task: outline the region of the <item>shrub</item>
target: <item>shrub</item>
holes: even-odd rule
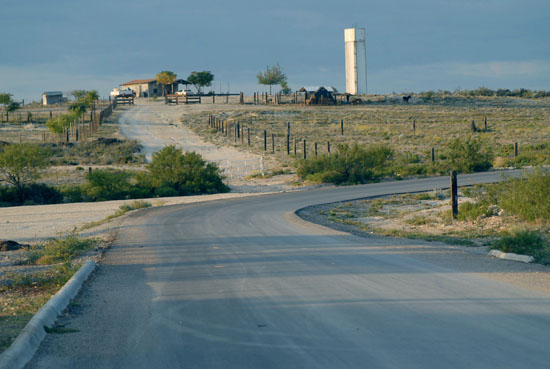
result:
[[[299,164],[297,173],[300,177],[317,182],[325,182],[337,184],[350,184],[365,183],[374,180],[383,176],[392,174],[391,169],[388,171],[388,165],[393,157],[393,150],[387,146],[381,145],[375,145],[368,147],[364,147],[354,144],[353,146],[343,145],[339,145],[339,152],[337,155],[325,156],[304,160]]]
[[[447,155],[451,169],[464,173],[485,171],[492,167],[493,154],[489,147],[484,147],[481,140],[476,138],[470,138],[463,140],[456,138],[450,145]]]
[[[130,179],[132,176],[131,172],[107,169],[105,170],[95,170],[92,172],[86,174],[87,184],[83,185],[83,192],[91,201],[100,201],[122,199],[127,198],[130,191]]]
[[[223,183],[219,168],[214,163],[208,163],[198,154],[194,152],[183,153],[174,146],[168,146],[163,148],[160,152],[154,153],[152,161],[148,166],[148,177],[143,181],[144,177],[139,177],[142,181],[144,187],[151,185],[153,189],[168,188],[174,189],[181,195],[189,195],[211,193],[227,192],[230,189]]]
[[[31,184],[29,185],[24,185],[19,189],[12,186],[4,186],[0,187],[0,206],[10,206],[42,204],[52,204],[61,203],[63,200],[63,195],[60,191],[53,187],[48,186],[44,184]]]

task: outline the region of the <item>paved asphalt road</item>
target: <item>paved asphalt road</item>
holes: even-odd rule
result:
[[[423,368],[548,368],[550,364],[550,297],[440,265],[396,251],[395,246],[415,241],[352,236],[294,220],[291,214],[294,210],[309,205],[389,193],[424,190],[448,186],[448,177],[339,188],[330,188],[182,206],[148,209],[129,218],[122,227],[118,240],[72,310],[61,322],[80,331],[72,334],[48,335],[29,367],[36,368]],[[459,177],[460,184],[488,181],[498,173]]]

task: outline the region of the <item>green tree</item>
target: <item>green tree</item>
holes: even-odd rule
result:
[[[0,93],[0,104],[4,105],[5,106],[9,105],[12,100],[12,94],[6,93]]]
[[[160,152],[154,153],[152,161],[148,166],[149,178],[154,188],[173,188],[181,195],[189,195],[209,193],[228,192],[228,187],[223,183],[219,168],[215,164],[206,162],[199,154],[192,152],[182,153],[182,151],[174,146],[168,146],[163,148]]]
[[[27,143],[15,144],[6,145],[0,155],[0,182],[4,182],[14,186],[17,190],[20,196],[24,197],[24,187],[39,177],[40,169],[46,167],[47,163],[47,152],[38,145]],[[25,200],[22,197],[21,201]]]
[[[189,83],[193,84],[197,91],[197,94],[201,95],[201,88],[204,87],[211,86],[212,82],[214,79],[214,75],[209,71],[203,71],[199,72],[195,71],[189,75],[187,79]]]
[[[73,111],[77,111],[83,113],[92,107],[95,102],[99,99],[99,93],[95,90],[88,91],[84,90],[77,90],[73,92],[73,96],[78,97],[76,101],[72,102],[69,107],[69,110]]]
[[[6,93],[0,93],[0,104],[3,104],[6,111],[6,115],[8,122],[9,120],[9,115],[8,113],[12,112],[20,108],[20,104],[19,102],[15,102],[12,98],[12,94]]]
[[[270,89],[270,96],[272,91],[272,85],[276,85],[278,84],[282,86],[283,83],[286,84],[287,78],[280,68],[279,64],[277,64],[272,67],[267,66],[265,73],[259,72],[257,75],[258,83],[264,85],[269,85]]]
[[[86,96],[88,92],[87,90],[73,90],[71,93],[72,96],[75,97],[76,100],[78,100],[82,98],[86,97]]]
[[[162,85],[163,91],[162,95],[164,96],[166,91],[166,86],[169,85],[171,86],[170,89],[171,93],[174,91],[171,91],[172,84],[173,84],[177,77],[178,76],[174,73],[170,71],[162,71],[156,75],[157,83],[161,85]]]

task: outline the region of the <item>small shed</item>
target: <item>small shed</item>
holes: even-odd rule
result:
[[[63,98],[63,92],[61,91],[47,91],[42,93],[42,104],[44,105],[48,105],[65,102],[64,101],[66,100]]]
[[[309,87],[304,87],[299,90],[300,92],[304,92],[306,96],[306,105],[336,105],[336,99],[334,95],[338,92],[334,87],[328,86],[311,86]]]

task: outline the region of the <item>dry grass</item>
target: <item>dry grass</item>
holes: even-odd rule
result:
[[[214,114],[232,125],[227,137],[208,127],[208,112],[185,114],[183,122],[203,137],[220,144],[228,144],[247,148],[246,129],[251,128],[251,151],[263,153],[263,130],[267,131],[268,141],[267,154],[271,153],[271,133],[275,135],[275,155],[284,162],[289,162],[286,152],[287,121],[291,123],[291,152],[293,152],[293,139],[297,139],[298,157],[302,157],[303,139],[307,140],[308,157],[314,156],[314,142],[318,142],[318,153],[326,153],[329,140],[334,151],[337,144],[357,142],[363,144],[387,143],[401,153],[420,156],[420,161],[429,161],[432,147],[436,150],[437,157],[453,139],[474,135],[480,137],[491,147],[497,156],[506,157],[513,155],[513,143],[518,142],[520,149],[525,145],[550,142],[550,99],[484,98],[453,98],[435,102],[404,105],[386,98],[380,98],[382,102],[357,106],[310,107],[292,105],[270,106],[220,106]],[[234,141],[234,126],[238,122],[245,127],[244,143]],[[472,133],[471,123],[474,119],[477,128],[483,130],[485,117],[488,122],[488,130]],[[344,120],[344,136],[340,130],[340,121]],[[413,122],[416,122],[416,131],[413,131]]]

